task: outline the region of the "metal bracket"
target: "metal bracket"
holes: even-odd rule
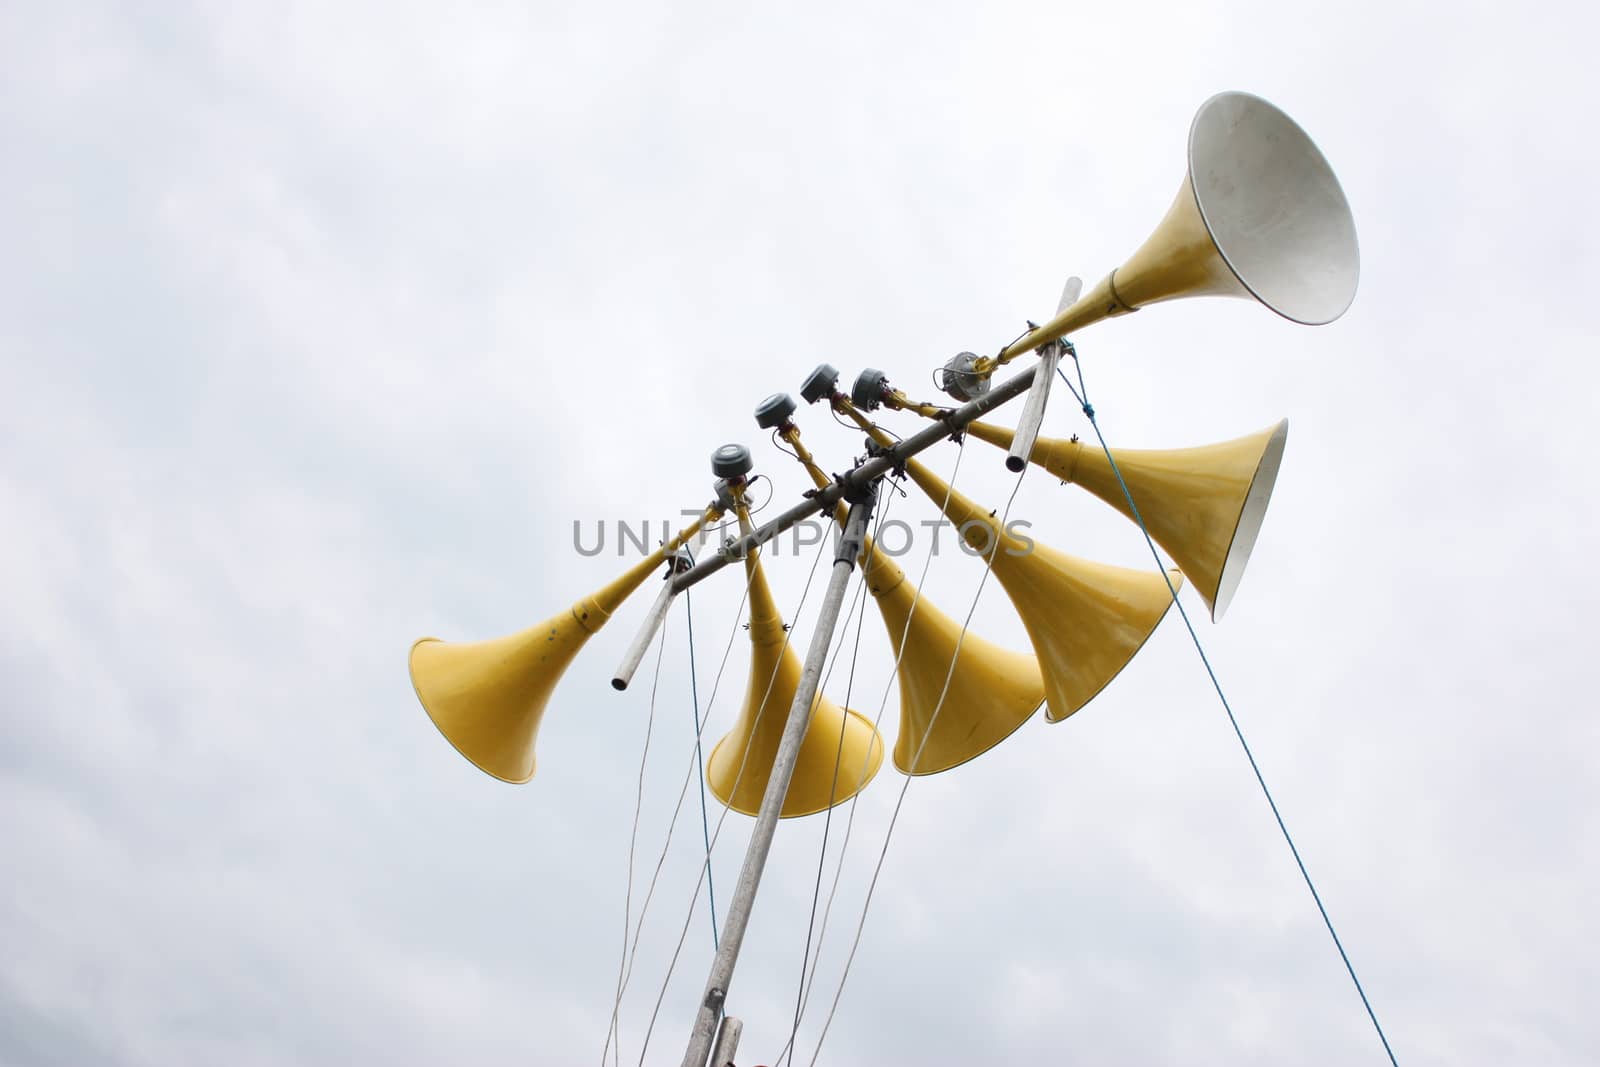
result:
[[[903,479],[906,475],[906,467],[904,459],[897,458],[892,449],[884,447],[869,437],[865,443],[864,462],[888,457],[895,462],[883,475]],[[842,498],[851,500],[848,489]],[[867,484],[876,485],[876,481]],[[863,461],[858,461],[857,468]]]
[[[853,505],[876,505],[878,493],[878,484],[875,480],[854,486],[847,486],[842,498],[847,502]]]

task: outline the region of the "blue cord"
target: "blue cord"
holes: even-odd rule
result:
[[[1205,652],[1195,629],[1181,602],[1119,467],[1098,425],[1093,406],[1088,402],[1081,364],[1071,343],[1062,341],[1063,352],[1072,359],[1077,370],[1079,387],[1075,388],[1058,363],[1057,371],[1092,426],[1151,552],[1165,581],[1232,727],[1286,842],[1380,1040],[1391,1064],[1397,1067],[1397,1061],[1359,979],[1286,825]]]
[[[694,651],[694,641],[690,592],[686,589],[684,593],[688,630],[689,661],[696,739],[696,762],[700,783],[700,803],[702,812],[703,834],[708,860],[707,875],[708,895],[714,951],[718,946],[719,939],[714,894],[714,879],[709,864],[711,848],[704,773],[704,764],[700,736],[702,728],[699,709]]]

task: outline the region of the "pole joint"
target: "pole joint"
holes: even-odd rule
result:
[[[853,566],[863,550],[872,511],[877,501],[877,482],[872,482],[856,487],[847,493],[846,497],[852,504],[851,513],[845,527],[841,532],[834,561],[835,565],[844,564]],[[860,515],[859,521],[855,521],[858,511]]]

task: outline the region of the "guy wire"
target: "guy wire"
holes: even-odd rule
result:
[[[822,943],[826,933],[834,901],[837,893],[852,832],[861,783],[857,782],[857,794],[851,798],[844,836],[817,937],[817,951],[813,956],[803,998],[802,1013],[815,986],[816,970],[820,963]],[[885,714],[888,698],[894,690],[899,667],[903,657],[910,626],[920,602],[921,592],[931,566],[936,541],[930,543],[915,589],[912,602],[898,644],[901,650],[897,653],[882,694],[873,724],[876,730]],[[939,507],[941,516],[948,504],[964,458],[965,435],[957,441],[957,454],[947,482],[947,492]],[[792,1047],[797,1035],[792,1032],[789,1041],[774,1061],[775,1065],[788,1053],[792,1062]]]
[[[652,734],[661,667],[667,642],[668,627],[664,621],[662,628],[654,670],[643,745],[639,765],[635,808],[629,842],[625,896],[624,933],[618,968],[616,1004],[620,1005],[628,954],[628,944],[631,925],[631,896],[633,884],[636,844],[642,806],[645,772]],[[607,1044],[614,1038],[616,1042],[616,1055],[620,1057],[620,1034],[617,1028],[617,1012],[614,1006]],[[602,1066],[605,1054],[603,1049]]]
[[[817,870],[797,988],[794,1021],[789,1041],[784,1050],[792,1050],[794,1037],[800,1024],[804,1003],[808,962],[817,919],[817,909],[826,861],[832,814],[835,806],[832,801],[837,794],[838,779],[841,768],[845,727],[841,724],[829,794],[830,803],[825,815],[824,829],[818,857]],[[850,705],[863,625],[866,616],[865,601],[868,592],[867,561],[858,558],[861,573],[857,593],[851,608],[851,615],[860,608],[860,615],[856,617],[856,630],[843,706],[848,709]],[[873,542],[877,543],[893,497],[891,493],[879,509],[872,537]],[[819,688],[825,688],[837,660],[835,656]],[[847,631],[851,617],[847,615],[843,629]]]
[[[703,722],[696,730],[695,747],[690,754],[690,765],[686,773],[667,829],[665,841],[657,860],[633,936],[631,947],[628,951],[628,965],[617,1000],[613,1009],[613,1019],[608,1031],[608,1047],[612,1030],[617,1027],[617,1018],[620,1012],[621,993],[625,991],[631,979],[633,962],[636,958],[644,921],[668,853],[673,833],[691,780],[699,764],[698,756],[701,733],[704,727]],[[749,594],[748,576],[739,606],[736,610],[727,643],[708,699],[706,721],[714,703],[733,643],[740,629],[740,619]]]
[[[1117,479],[1132,512],[1165,580],[1174,604],[1178,609],[1209,678],[1286,843],[1392,1066],[1397,1067],[1396,1058],[1349,957],[1298,850],[1200,641],[1197,633],[1160,558],[1158,551],[1119,467],[1100,429],[1093,406],[1089,403],[1081,365],[1074,347],[1068,342],[1063,342],[1064,351],[1071,357],[1077,370],[1079,386],[1075,388],[1058,363],[1057,371],[1090,423]]]
[[[683,926],[654,1006],[641,1050],[640,1067],[642,1067],[651,1035],[689,930],[700,889],[709,872],[712,856],[708,852],[697,879]],[[828,538],[823,538],[820,542],[793,618],[797,621],[810,590],[823,549],[828,545]],[[759,724],[777,677],[776,668],[769,678],[753,727]],[[734,781],[729,791],[731,796],[736,794],[748,763],[750,748],[748,744],[745,749]],[[731,808],[725,805],[711,837],[711,849],[715,848]],[[787,648],[792,636],[794,622],[786,629],[779,655]]]
[[[859,922],[836,991],[809,1066],[814,1067],[834,1017],[864,930],[870,906],[905,797],[914,776],[907,774],[898,795],[863,905]],[[985,569],[963,623],[940,696],[911,764],[915,768],[941,712],[951,684],[959,652],[992,568],[993,557],[1002,547],[1002,539],[997,536],[985,560]],[[1004,529],[1012,506],[1026,474],[1026,469],[1017,478],[1000,519],[999,528]]]

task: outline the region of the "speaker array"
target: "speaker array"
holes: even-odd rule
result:
[[[900,703],[894,765],[905,775],[948,771],[987,752],[1020,728],[1043,705],[1047,721],[1060,722],[1092,700],[1136,654],[1171,606],[1173,589],[1187,580],[1219,620],[1232,600],[1261,527],[1283,454],[1287,420],[1256,433],[1204,447],[1162,450],[1112,450],[1118,474],[1105,454],[1076,440],[1034,440],[1027,460],[1141,522],[1176,566],[1166,575],[1087,561],[1038,543],[1023,545],[990,512],[946,484],[913,458],[904,469],[989,566],[1025,627],[1031,649],[1015,652],[968,632],[916,590],[893,560],[869,539],[858,561],[894,648]],[[1253,95],[1224,92],[1203,104],[1190,128],[1186,174],[1167,215],[1133,255],[1044,324],[989,357],[963,353],[944,365],[940,384],[960,401],[982,397],[999,367],[1088,326],[1160,302],[1198,296],[1246,297],[1295,322],[1320,325],[1340,317],[1353,299],[1360,266],[1354,224],[1338,180],[1310,138],[1283,112]],[[731,512],[747,527],[746,463],[721,470],[716,500],[698,520],[604,588],[548,621],[500,639],[457,644],[424,637],[410,650],[410,676],[424,709],[451,745],[483,772],[508,782],[526,782],[534,775],[536,732],[561,676],[586,642],[676,550]],[[751,660],[746,696],[734,723],[707,757],[707,781],[717,798],[736,811],[754,815],[764,792],[802,669],[755,550],[743,558],[749,587]],[[789,817],[822,811],[855,795],[878,772],[885,745],[872,723],[818,693],[782,814]],[[881,448],[894,443],[866,414],[880,405],[940,419],[946,410],[910,400],[877,371],[864,372],[848,397],[835,388],[836,373],[824,365],[806,382],[801,395],[855,422]],[[757,408],[757,421],[783,441],[820,489],[832,483],[800,439],[793,400],[780,393]],[[1014,430],[972,421],[970,436],[1003,449],[1013,448]]]

